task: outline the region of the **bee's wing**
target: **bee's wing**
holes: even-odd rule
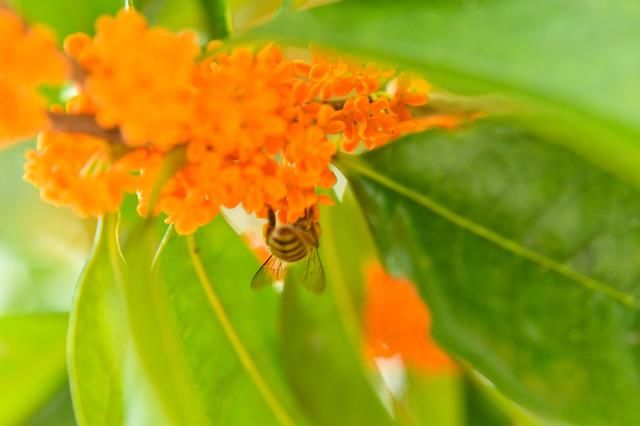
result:
[[[313,249],[305,261],[304,270],[302,276],[302,283],[304,287],[316,293],[321,293],[325,287],[325,276],[324,269],[321,262],[319,254],[317,249]]]
[[[284,272],[284,266],[283,262],[273,255],[270,255],[269,257],[262,265],[253,277],[251,283],[251,288],[258,289],[272,284],[276,281],[282,279]]]

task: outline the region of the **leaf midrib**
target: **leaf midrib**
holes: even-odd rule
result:
[[[202,289],[205,293],[208,302],[216,316],[222,328],[224,333],[237,356],[242,366],[275,416],[282,425],[291,426],[295,424],[278,400],[257,367],[255,362],[244,345],[243,345],[237,332],[231,322],[222,303],[208,278],[201,259],[197,251],[194,235],[186,236],[189,255],[199,282]]]
[[[350,171],[367,178],[399,194],[424,207],[453,224],[505,250],[530,261],[592,291],[602,294],[633,309],[638,309],[640,305],[637,299],[634,295],[624,292],[608,284],[590,277],[548,257],[527,248],[515,241],[493,231],[451,210],[429,197],[419,193],[388,177],[376,171],[364,164],[360,160],[342,155],[336,158],[335,163],[348,177]]]
[[[123,287],[123,276],[119,261],[121,256],[116,239],[117,219],[111,215],[105,215],[99,219],[96,228],[96,234],[88,261],[78,282],[77,292],[74,296],[73,310],[70,315],[69,320],[67,342],[68,357],[67,361],[69,382],[76,419],[79,425],[89,425],[87,420],[90,416],[86,414],[90,411],[86,406],[86,399],[79,396],[80,389],[75,346],[78,331],[76,322],[78,313],[76,307],[77,301],[83,297],[86,286],[85,282],[87,273],[92,270],[98,260],[98,253],[102,250],[106,250],[114,280],[120,291]],[[108,398],[103,405],[107,406],[114,390],[110,388],[106,393]],[[113,362],[112,369],[117,369],[117,362]],[[102,245],[106,243],[106,248]]]

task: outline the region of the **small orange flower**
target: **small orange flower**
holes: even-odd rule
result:
[[[364,310],[364,323],[368,352],[372,357],[389,357],[399,354],[407,367],[414,368],[427,372],[438,373],[451,373],[457,371],[457,366],[437,345],[431,338],[430,329],[430,316],[427,308],[420,298],[411,282],[405,279],[398,279],[390,277],[378,263],[369,265],[366,272],[366,298]]]
[[[0,8],[0,100],[0,145],[34,136],[38,130],[43,129],[47,122],[45,101],[37,92],[38,86],[45,84],[60,84],[66,75],[68,70],[67,64],[62,54],[56,49],[54,36],[42,26],[25,26],[18,16],[8,10]]]
[[[159,206],[168,216],[167,222],[174,224],[176,231],[181,234],[188,234],[192,233],[199,227],[204,225],[212,220],[218,212],[219,207],[219,203],[212,199],[203,187],[199,183],[201,178],[196,167],[185,167],[174,176],[163,189],[162,197],[159,202]]]
[[[414,107],[426,104],[428,100],[428,93],[431,87],[424,80],[418,79],[413,79],[407,74],[403,72],[396,81],[395,93],[390,105],[391,109],[401,121],[407,121],[413,119],[410,110],[406,107],[410,106]]]
[[[390,104],[387,98],[381,97],[374,101],[370,101],[369,97],[361,96],[347,100],[343,110],[343,114],[345,125],[343,148],[348,151],[353,150],[362,140],[369,149],[385,144],[390,139],[397,125],[397,119],[390,111]]]
[[[71,208],[80,217],[91,216],[97,217],[105,213],[117,210],[127,189],[135,186],[134,178],[124,166],[128,163],[125,158],[115,161],[111,160],[111,151],[109,143],[84,134],[69,134],[45,131],[41,133],[38,139],[38,150],[27,152],[27,162],[25,166],[25,179],[40,188],[42,198],[58,206],[66,206]]]

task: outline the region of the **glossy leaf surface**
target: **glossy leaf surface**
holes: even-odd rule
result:
[[[219,425],[289,425],[306,423],[297,410],[286,384],[282,366],[283,361],[277,327],[278,295],[269,288],[259,293],[250,289],[251,278],[259,266],[258,262],[220,215],[213,223],[202,228],[194,236],[182,237],[169,233],[156,260],[155,278],[165,301],[175,337],[175,342],[184,357],[182,374],[204,405],[209,423]]]
[[[124,401],[123,378],[125,351],[127,347],[126,320],[126,311],[122,300],[123,272],[123,264],[116,237],[116,217],[108,216],[99,222],[92,252],[77,285],[70,320],[70,328],[68,342],[68,368],[77,421],[81,425],[92,425],[97,424],[114,425],[122,423],[124,419]]]
[[[302,265],[293,267],[287,279],[283,296],[282,319],[285,365],[291,385],[298,395],[301,406],[309,413],[309,417],[318,425],[350,424],[355,425],[391,425],[391,420],[373,386],[374,371],[364,358],[361,314],[364,294],[363,270],[367,262],[373,262],[370,252],[367,257],[367,238],[354,238],[354,235],[367,236],[366,228],[351,194],[347,194],[345,202],[323,210],[321,214],[322,222],[321,254],[328,286],[322,294],[314,294],[303,288],[304,270]]]
[[[360,157],[340,157],[340,168],[347,174],[366,215],[373,234],[389,271],[408,276],[416,283],[433,312],[435,337],[450,351],[469,362],[517,402],[543,414],[581,424],[634,424],[640,421],[640,407],[634,402],[640,391],[639,374],[638,304],[640,275],[637,259],[640,255],[640,195],[638,191],[564,149],[510,125],[487,122],[455,131],[416,134]]]
[[[305,45],[309,42],[356,53],[367,59],[375,59],[427,73],[428,80],[442,84],[447,90],[481,91],[498,91],[502,94],[515,94],[555,112],[549,117],[535,120],[535,124],[552,132],[563,132],[564,136],[559,141],[640,185],[640,91],[640,83],[637,77],[640,67],[640,56],[631,54],[640,42],[640,3],[630,0],[612,2],[607,0],[544,0],[533,2],[526,0],[481,0],[477,1],[445,0],[349,0],[300,12],[285,13],[247,36],[252,39],[277,40]]]
[[[24,424],[65,382],[65,337],[68,319],[67,314],[34,314],[9,316],[0,318],[0,387],[3,391],[0,401],[0,424],[5,425]]]

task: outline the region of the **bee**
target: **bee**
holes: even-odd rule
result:
[[[265,241],[271,252],[269,257],[255,274],[251,283],[252,288],[257,289],[273,283],[284,276],[286,264],[305,261],[302,277],[302,285],[313,292],[320,293],[325,289],[325,276],[318,252],[320,233],[320,226],[315,217],[315,207],[305,209],[305,215],[292,224],[277,224],[275,213],[270,207],[268,214],[268,221],[264,230]]]

